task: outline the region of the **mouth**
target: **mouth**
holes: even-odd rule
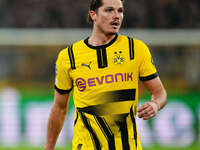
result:
[[[114,21],[109,24],[115,28],[119,27],[120,23],[118,21]]]

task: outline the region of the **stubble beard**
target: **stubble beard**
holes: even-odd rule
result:
[[[120,28],[115,32],[103,30],[101,27],[99,27],[100,31],[106,35],[107,36],[111,36],[116,35],[119,31]]]

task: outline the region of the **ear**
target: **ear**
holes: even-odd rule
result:
[[[89,13],[90,16],[93,21],[97,20],[96,19],[96,12],[92,10],[90,10]]]

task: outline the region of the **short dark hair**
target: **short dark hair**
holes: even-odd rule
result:
[[[92,11],[90,10],[94,11],[97,11],[99,7],[101,7],[103,3],[102,4],[102,0],[89,0],[89,5],[88,9],[90,9],[87,11]],[[88,23],[92,23],[93,21],[88,12],[88,17],[87,19]],[[120,0],[123,2],[124,2],[124,0]]]

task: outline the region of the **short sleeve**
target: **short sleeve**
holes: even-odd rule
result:
[[[68,61],[67,49],[63,50],[59,53],[56,63],[55,68],[56,75],[55,80],[55,88],[60,94],[64,94],[69,93],[72,89],[73,88],[72,79],[70,77],[68,65],[67,63]]]
[[[140,49],[143,54],[142,55],[142,59],[139,69],[139,77],[141,81],[146,81],[156,78],[158,75],[157,71],[154,65],[152,57],[148,47],[141,41],[139,43],[140,45]]]

